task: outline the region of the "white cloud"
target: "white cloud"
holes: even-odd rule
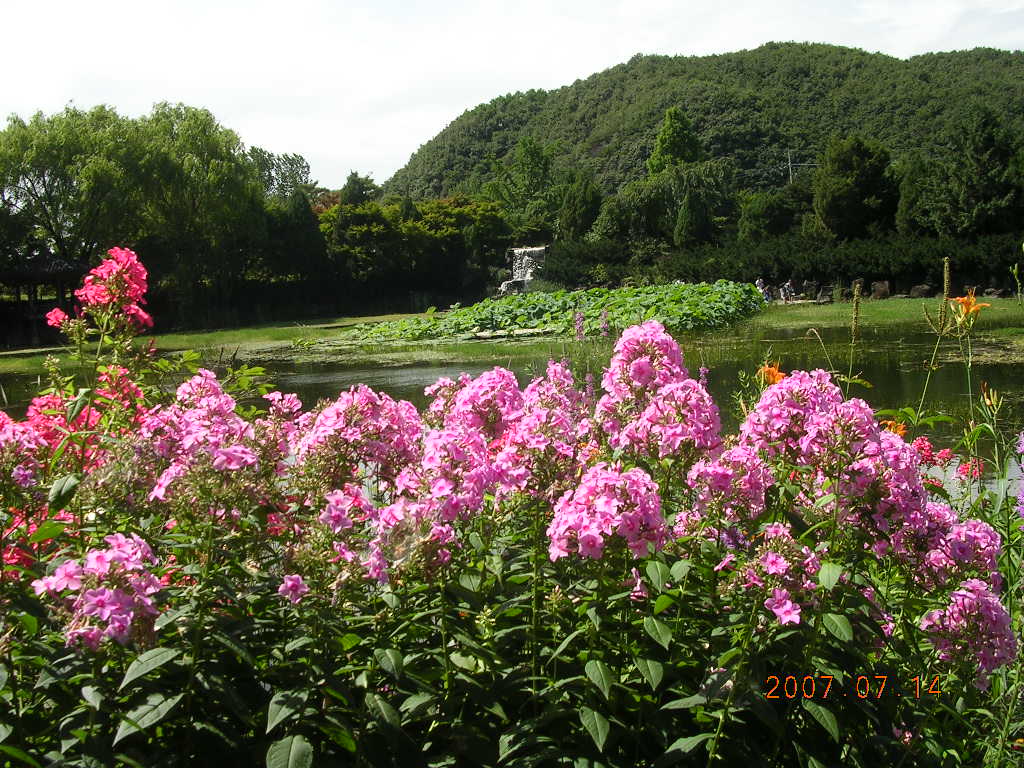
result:
[[[46,3],[12,3],[4,11],[3,49],[7,70],[0,96],[0,114],[58,111],[71,102],[82,108],[105,102],[127,115],[145,114],[159,100],[206,107],[250,144],[305,155],[321,184],[339,187],[351,168],[384,181],[421,145],[468,108],[514,90],[559,87],[643,53],[702,55],[752,48],[772,40],[821,41],[905,57],[929,51],[977,47],[1019,48],[1017,34],[1024,26],[1024,0],[842,0],[756,2],[752,0],[679,2],[675,0],[521,0],[515,3],[457,0],[442,4],[414,0],[293,0],[289,3],[234,0],[181,0],[159,4],[105,0],[87,3],[52,0]]]

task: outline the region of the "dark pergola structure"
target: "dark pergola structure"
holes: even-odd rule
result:
[[[58,341],[58,334],[46,325],[45,314],[57,306],[72,315],[72,292],[90,267],[85,263],[71,263],[52,254],[48,249],[38,248],[30,251],[0,256],[0,348],[34,347]],[[41,296],[50,294],[51,288],[56,298],[43,300]]]

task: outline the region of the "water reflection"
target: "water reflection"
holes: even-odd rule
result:
[[[492,362],[452,363],[397,366],[347,366],[337,360],[304,363],[280,359],[280,353],[269,360],[252,359],[246,362],[266,367],[276,386],[283,391],[295,391],[309,407],[322,398],[334,399],[339,392],[361,383],[422,407],[428,402],[422,391],[441,377],[457,378],[462,371],[474,376],[499,364],[514,370],[522,386],[544,371],[548,359],[545,349],[531,351],[498,344]],[[741,327],[725,333],[680,339],[688,367],[695,376],[701,364],[709,368],[709,389],[722,409],[727,427],[736,425],[731,401],[742,374],[752,374],[764,360],[779,361],[782,371],[831,367],[844,373],[850,368],[847,332],[833,330],[825,335],[824,344],[814,337],[774,330],[757,334]],[[853,383],[848,394],[866,399],[875,409],[918,405],[935,337],[893,329],[868,329],[855,354],[852,369],[855,376],[871,384],[870,388]],[[973,384],[976,394],[982,381],[1006,397],[1013,418],[1024,410],[1024,368],[997,339],[976,341],[977,356],[973,371]],[[940,365],[932,374],[925,411],[964,415],[969,406],[965,376],[955,342],[946,342],[939,352]],[[587,339],[580,348],[567,339],[562,346],[578,365],[588,365],[598,381],[611,353],[611,339]],[[36,375],[4,374],[0,379],[7,402],[4,410],[20,418],[39,381]]]

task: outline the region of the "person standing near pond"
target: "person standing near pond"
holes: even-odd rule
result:
[[[792,279],[788,279],[783,285],[780,290],[784,303],[790,303],[795,297],[795,289],[793,285]]]

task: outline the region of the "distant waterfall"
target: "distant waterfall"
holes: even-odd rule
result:
[[[533,279],[535,270],[543,264],[547,246],[538,246],[536,247],[521,247],[511,249],[512,257],[512,279],[507,281],[503,282],[499,290],[500,295],[517,292],[523,292],[527,290],[529,281]]]

